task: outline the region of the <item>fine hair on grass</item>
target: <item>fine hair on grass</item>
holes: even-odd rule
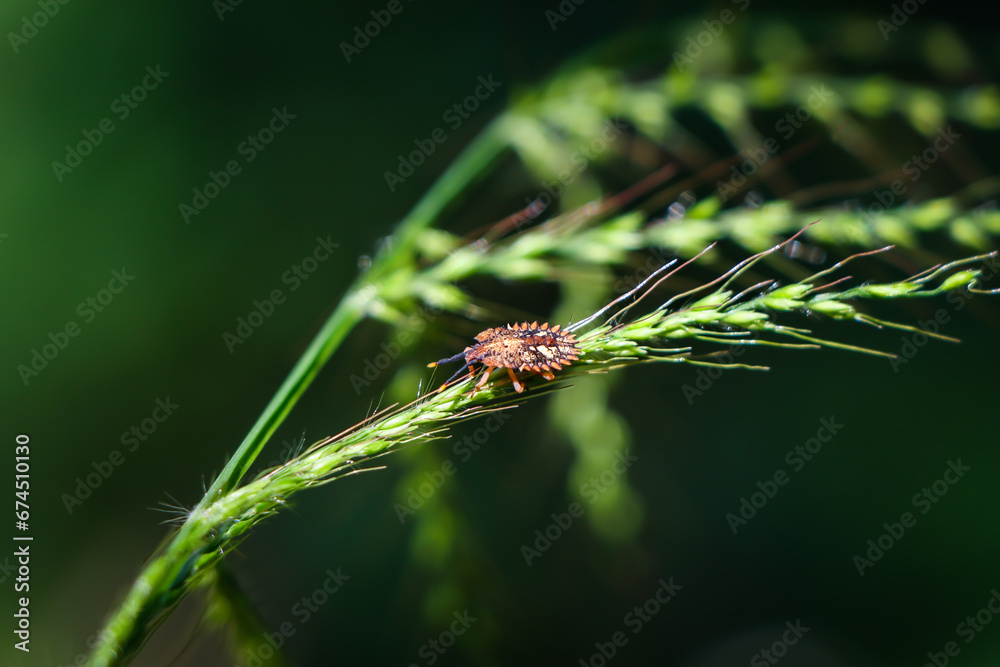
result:
[[[517,95],[476,134],[368,258],[219,472],[193,507],[172,499],[163,506],[171,531],[141,568],[100,632],[86,664],[92,667],[127,665],[177,606],[193,590],[205,591],[213,620],[236,626],[238,635],[259,634],[261,623],[240,599],[239,587],[224,562],[259,523],[287,508],[300,492],[395,463],[388,454],[449,436],[454,424],[515,409],[532,398],[551,395],[554,402],[586,392],[579,378],[641,364],[668,363],[720,369],[763,370],[761,364],[732,362],[734,346],[758,346],[798,355],[825,348],[895,360],[876,343],[846,343],[825,323],[864,324],[875,340],[889,328],[952,343],[957,339],[883,317],[877,306],[890,302],[996,293],[983,286],[998,270],[994,239],[1000,232],[1000,213],[993,204],[1000,181],[955,149],[938,157],[963,167],[961,189],[882,206],[880,196],[897,175],[887,172],[886,157],[910,154],[868,122],[875,118],[926,141],[953,119],[984,135],[1000,126],[995,86],[965,89],[885,78],[817,74],[782,60],[782,49],[753,47],[765,61],[758,72],[715,70],[720,62],[706,57],[687,71],[667,66],[644,78],[597,62],[575,62]],[[397,402],[383,403],[382,387],[366,381],[356,387],[375,407],[351,416],[342,432],[293,449],[285,460],[258,473],[264,449],[334,354],[362,322],[374,321],[397,333],[422,308],[431,308],[456,327],[421,326],[447,342],[444,353],[419,349],[420,377]],[[505,162],[516,164],[522,178],[500,212],[473,210],[473,232],[449,232],[444,220]],[[773,158],[740,171],[771,129],[757,127],[758,116],[806,109],[811,113],[810,136],[796,135]],[[465,285],[544,286],[560,289],[564,311],[547,316],[503,298],[490,302]],[[789,167],[810,156],[825,161],[832,154],[861,173],[802,187]],[[461,367],[444,382],[425,367],[461,362]],[[815,88],[824,90],[823,106],[809,106]],[[706,126],[719,136],[702,142]],[[721,155],[708,149],[709,144],[727,146]],[[654,259],[637,271],[638,256]],[[732,29],[719,42],[740,37]],[[603,393],[587,405],[607,402]]]
[[[338,434],[315,442],[279,465],[261,473],[252,481],[211,494],[183,516],[178,529],[157,551],[102,634],[89,665],[118,665],[136,652],[155,627],[189,590],[215,580],[214,569],[248,534],[254,525],[284,508],[296,493],[372,468],[373,460],[415,443],[446,437],[452,425],[496,410],[511,409],[526,400],[558,389],[573,390],[566,382],[579,374],[600,373],[638,363],[667,362],[735,368],[761,368],[747,364],[719,363],[706,356],[695,356],[684,340],[708,342],[720,346],[744,344],[803,350],[829,347],[887,357],[895,355],[817,337],[808,330],[780,323],[778,318],[794,312],[915,332],[916,327],[875,318],[858,310],[858,302],[933,297],[955,290],[995,294],[976,288],[982,271],[971,266],[997,256],[991,252],[935,266],[904,280],[890,283],[847,286],[851,276],[833,277],[857,258],[890,252],[892,246],[856,253],[797,282],[781,285],[766,279],[736,293],[732,285],[760,262],[772,257],[803,234],[805,229],[741,261],[716,278],[670,297],[643,313],[638,306],[651,300],[659,287],[712,250],[710,245],[685,262],[668,261],[630,290],[575,323],[568,324],[564,330],[577,334],[578,360],[555,376],[557,383],[524,381],[529,391],[518,391],[509,379],[502,377],[473,386],[472,376],[450,378],[439,390],[421,393],[408,404],[386,406]]]

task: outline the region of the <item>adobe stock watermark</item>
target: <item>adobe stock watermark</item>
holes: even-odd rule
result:
[[[750,337],[732,345],[728,349],[712,358],[717,361],[710,365],[699,365],[696,373],[697,377],[693,385],[685,383],[681,389],[684,396],[689,406],[693,405],[695,398],[703,396],[726,372],[725,366],[735,364],[748,348],[755,344],[758,337],[755,333]]]
[[[424,480],[407,489],[405,505],[398,502],[393,505],[393,509],[401,524],[405,524],[406,520],[416,514],[436,492],[441,489],[447,481],[457,473],[458,467],[451,457],[442,462],[437,470],[423,472]],[[471,435],[466,435],[452,445],[452,454],[460,463],[465,463],[488,442],[492,435],[498,431],[513,416],[509,410],[501,410],[492,413],[483,420],[483,425],[475,429]]]
[[[243,2],[243,0],[213,0],[212,5],[221,23],[225,21],[226,15],[235,11]]]
[[[262,667],[267,664],[274,664],[269,661],[300,628],[306,624],[343,586],[351,578],[338,567],[335,572],[331,569],[326,570],[327,577],[321,585],[295,603],[290,609],[290,614],[296,620],[284,620],[274,632],[264,632],[261,641],[254,647],[245,649],[242,661],[233,667]]]
[[[927,344],[931,338],[930,334],[939,334],[942,328],[951,321],[951,314],[944,308],[938,308],[931,318],[917,321],[917,327],[920,331],[911,332],[900,336],[901,345],[899,353],[888,361],[894,372],[898,373],[902,366],[909,363]],[[984,282],[990,280],[1000,272],[1000,259],[993,254],[984,258],[979,268],[980,274],[979,279]],[[969,300],[976,295],[968,290],[948,290],[946,294],[946,300],[955,307],[952,309],[956,312],[963,309]]]
[[[646,279],[656,270],[662,268],[670,259],[656,247],[650,247],[648,255],[641,266],[633,270],[629,275],[618,279],[615,283],[613,289],[616,295],[623,294],[637,287],[642,281]]]
[[[178,210],[185,224],[189,224],[192,217],[200,215],[221,193],[231,183],[232,178],[242,173],[244,166],[254,161],[290,123],[297,115],[289,113],[286,106],[280,110],[276,107],[272,108],[272,117],[256,132],[249,135],[236,146],[236,154],[243,158],[243,162],[235,158],[227,161],[220,171],[208,171],[208,179],[200,189],[196,187],[192,188],[193,196],[190,203],[184,202],[179,203]]]
[[[706,19],[701,22],[704,28],[696,34],[687,36],[686,43],[683,54],[678,51],[673,52],[673,62],[679,71],[684,71],[685,67],[691,67],[694,63],[715,41],[725,30],[727,26],[733,23],[738,16],[732,9],[726,8],[720,11],[717,19]],[[750,0],[731,0],[737,7],[740,12],[746,11],[750,4]]]
[[[446,630],[442,631],[438,636],[430,639],[419,647],[417,654],[428,667],[435,664],[456,642],[458,638],[465,634],[479,618],[471,616],[467,608],[461,613],[455,611],[452,615],[454,619]],[[419,667],[420,663],[412,662],[407,667]]]
[[[860,576],[865,576],[865,570],[870,568],[900,541],[907,531],[916,525],[917,516],[908,511],[901,514],[898,521],[883,523],[884,532],[875,538],[867,540],[867,549],[861,554],[856,555],[851,559]],[[964,477],[971,467],[963,465],[960,458],[955,461],[948,460],[942,477],[913,495],[910,503],[922,515],[926,514],[947,494],[951,487]]]
[[[384,9],[370,10],[370,14],[373,20],[360,25],[356,25],[352,33],[353,38],[351,43],[342,40],[339,45],[341,51],[348,63],[372,42],[370,41],[379,36],[383,29],[387,28],[395,16],[399,15],[406,8],[400,0],[389,0]]]
[[[317,243],[310,253],[281,274],[281,284],[289,286],[288,294],[281,288],[275,288],[261,300],[253,299],[253,309],[245,316],[236,317],[236,326],[233,332],[227,331],[223,332],[222,339],[230,354],[233,354],[238,346],[246,342],[263,324],[276,311],[277,307],[285,303],[288,295],[296,291],[316,272],[322,263],[326,261],[340,244],[331,242],[331,236],[316,238]]]
[[[3,560],[0,564],[0,584],[6,583],[13,575],[17,573],[17,564],[11,561],[10,556],[4,556]]]
[[[919,154],[915,154],[901,165],[901,172],[908,177],[909,183],[914,183],[939,160],[942,155],[950,149],[961,136],[950,125],[939,129],[930,145]],[[861,220],[858,224],[862,227],[855,232],[861,237],[873,231],[875,218],[883,213],[907,192],[908,184],[901,179],[895,179],[885,190],[877,190],[872,193],[876,200],[865,208],[859,205],[858,210]]]
[[[563,169],[558,172],[556,181],[543,181],[543,190],[534,197],[525,198],[526,208],[532,211],[525,219],[519,220],[515,227],[518,230],[539,215],[561,196],[564,189],[570,185],[595,161],[608,149],[629,126],[623,121],[618,119],[609,119],[603,125],[599,134],[584,145],[572,151],[569,156],[569,162],[572,168]]]
[[[81,477],[75,479],[76,484],[72,493],[62,493],[61,499],[68,514],[72,514],[76,508],[82,505],[126,460],[126,454],[132,454],[154,434],[157,430],[180,406],[172,402],[169,396],[155,399],[154,407],[149,416],[121,434],[120,440],[124,450],[113,449],[104,460],[91,462],[92,471]]]
[[[553,522],[541,529],[536,529],[534,533],[535,539],[531,544],[521,544],[520,552],[528,567],[532,567],[533,561],[540,557],[573,526],[575,521],[584,515],[587,507],[576,501],[572,501],[564,512],[550,514]],[[627,450],[623,452],[616,452],[614,462],[598,476],[590,479],[580,486],[579,492],[587,501],[588,506],[592,506],[604,493],[618,484],[622,475],[639,459]]]
[[[785,468],[779,468],[763,482],[758,480],[756,484],[757,490],[750,495],[741,497],[738,511],[727,513],[724,518],[735,536],[741,527],[746,526],[777,494],[781,487],[787,485],[791,478]],[[804,443],[789,450],[784,457],[784,461],[790,468],[792,474],[800,472],[845,425],[836,422],[835,416],[820,419],[820,425],[814,436],[807,439]]]
[[[65,177],[82,164],[84,158],[92,154],[108,135],[116,130],[115,118],[123,122],[171,73],[161,71],[159,63],[154,67],[150,66],[145,67],[146,74],[139,83],[110,102],[110,111],[114,117],[108,116],[102,119],[92,128],[84,128],[81,132],[83,138],[73,145],[66,145],[63,163],[57,160],[50,163],[57,181],[61,183]]]
[[[561,0],[554,10],[550,9],[545,11],[544,16],[548,23],[551,30],[554,31],[573,14],[580,5],[584,4],[585,0]]]
[[[790,621],[786,621],[785,625],[786,629],[780,638],[774,642],[767,648],[763,649],[750,658],[750,667],[767,667],[775,664],[788,653],[789,647],[796,645],[811,628],[802,625],[801,619],[797,619],[794,624]]]
[[[50,20],[58,14],[62,6],[68,4],[71,0],[38,0],[36,4],[41,10],[29,15],[23,16],[21,20],[21,28],[17,33],[9,31],[7,36],[14,53],[18,54],[21,48],[30,40],[38,34],[38,30],[46,26]]]
[[[1000,614],[1000,593],[995,586],[990,592],[990,596],[982,608],[972,615],[967,616],[956,625],[955,632],[957,636],[963,640],[965,645],[969,644],[990,625],[996,616]],[[961,653],[961,645],[956,641],[947,641],[941,651],[932,651],[927,653],[928,662],[924,663],[924,667],[946,667],[952,659]]]
[[[894,372],[898,373],[901,366],[909,363],[931,338],[928,334],[938,334],[942,327],[951,321],[951,315],[943,308],[939,308],[935,312],[933,317],[926,320],[918,320],[917,327],[921,330],[902,335],[900,339],[902,343],[899,354],[887,359]],[[948,292],[950,297],[953,292]]]
[[[919,9],[928,0],[905,0],[899,4],[893,3],[890,7],[892,10],[889,16],[888,20],[882,19],[878,19],[876,24],[884,40],[888,41],[891,34],[897,31],[908,22],[909,18],[916,13]]]
[[[302,438],[291,441],[287,439],[282,440],[280,452],[273,458],[264,464],[260,467],[265,470],[277,467],[289,461],[296,453],[301,450],[304,445],[305,434],[303,433]]]
[[[61,663],[56,667],[85,667],[90,656],[89,651],[95,648],[100,644],[111,638],[111,632],[107,630],[103,630],[99,632],[91,634],[85,641],[88,651],[79,653],[75,657],[71,662],[65,663]]]
[[[780,143],[771,135],[761,143],[760,147],[743,151],[743,160],[731,166],[729,178],[725,181],[716,181],[716,187],[721,199],[725,202],[739,191],[780,149]],[[835,94],[823,84],[810,86],[810,91],[805,103],[801,104],[793,111],[787,113],[775,123],[774,130],[786,142],[814,116],[817,110],[826,105]]]
[[[672,601],[683,586],[673,582],[673,576],[666,580],[662,578],[658,581],[659,586],[650,597],[641,604],[636,606],[624,615],[622,623],[630,634],[623,630],[616,630],[607,641],[594,642],[595,652],[588,656],[579,658],[578,663],[579,667],[604,667],[618,652],[628,644],[629,640],[640,632],[662,611],[663,607]]]
[[[398,327],[392,341],[388,343],[382,342],[380,346],[381,351],[372,358],[366,358],[362,364],[364,369],[360,375],[352,373],[349,378],[356,395],[360,396],[361,392],[369,388],[381,375],[385,370],[389,369],[400,356],[404,349],[420,339],[420,334],[443,312],[440,307],[428,305],[421,305],[416,312],[408,315],[403,324]]]
[[[421,166],[449,137],[442,127],[437,127],[425,138],[414,139],[415,149],[404,155],[399,153],[395,172],[387,170],[383,174],[390,192],[394,192],[396,188],[414,173],[417,167]],[[501,86],[503,82],[495,81],[492,74],[485,77],[480,75],[477,79],[477,84],[472,93],[449,107],[443,112],[442,119],[452,131],[458,130],[465,121]]]
[[[49,366],[68,346],[71,340],[82,332],[81,324],[75,319],[71,319],[54,333],[50,331],[47,335],[48,341],[39,348],[32,348],[28,363],[17,364],[16,370],[25,386]],[[84,325],[89,324],[112,303],[116,295],[120,294],[135,278],[124,267],[120,270],[113,269],[106,287],[101,289],[92,296],[87,297],[79,303],[75,311]]]

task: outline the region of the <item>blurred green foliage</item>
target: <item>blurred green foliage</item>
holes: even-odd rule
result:
[[[869,205],[887,184],[862,179],[893,170],[928,145],[945,118],[960,124],[963,142],[905,194],[962,208],[989,205],[995,195],[997,101],[995,36],[982,25],[954,26],[931,4],[884,40],[877,27],[893,8],[838,8],[825,17],[784,20],[788,6],[751,6],[684,71],[657,78],[729,3],[688,8],[584,3],[552,31],[543,12],[557,6],[408,5],[348,64],[339,45],[382,6],[237,6],[221,20],[212,4],[92,7],[70,2],[0,62],[4,203],[1,237],[6,375],[2,388],[8,437],[28,431],[33,443],[33,653],[9,658],[15,664],[72,664],[166,531],[150,508],[172,497],[190,508],[231,454],[309,340],[385,236],[488,121],[512,102],[527,116],[549,113],[550,126],[520,125],[519,162],[505,160],[436,226],[464,235],[523,207],[569,156],[567,136],[591,137],[602,121],[572,98],[633,118],[647,141],[575,180],[561,202],[567,209],[629,186],[674,154],[695,174],[741,150],[754,149],[809,89],[789,85],[812,76],[839,80],[846,127],[822,116],[803,126],[801,140],[822,139],[780,175],[729,203],[741,205],[782,196],[803,207]],[[301,498],[296,510],[263,524],[227,561],[266,628],[294,627],[284,648],[292,664],[348,662],[428,664],[425,647],[466,607],[479,619],[441,662],[577,662],[623,627],[623,617],[671,576],[685,587],[619,654],[620,661],[710,665],[746,661],[780,637],[785,622],[800,618],[811,630],[783,664],[914,664],[958,638],[964,664],[993,664],[1000,642],[990,625],[966,645],[955,626],[984,606],[997,580],[995,420],[996,305],[979,297],[879,313],[918,323],[946,309],[944,332],[964,343],[920,345],[902,333],[831,332],[890,351],[917,350],[905,366],[835,351],[786,354],[755,349],[744,360],[774,367],[770,374],[728,372],[690,404],[681,389],[702,379],[694,367],[639,368],[521,408],[414,517],[401,525],[392,504],[453,451],[447,442],[392,457],[387,471],[351,477]],[[479,324],[440,314],[397,362],[362,393],[350,384],[395,330],[372,319],[359,325],[264,452],[263,461],[351,425],[388,395],[413,396],[424,363],[467,344]],[[606,299],[627,269],[566,276],[553,286],[483,278],[466,285],[497,318],[571,320]],[[873,280],[989,245],[997,230],[950,217],[946,232],[930,222],[916,235],[904,212],[876,219],[880,237],[915,242],[901,266],[867,265]],[[583,494],[580,486],[625,447],[638,456],[609,511],[596,507],[528,568],[519,549]],[[181,606],[135,664],[221,664],[230,658],[223,639],[202,626],[198,604]],[[862,578],[851,561],[958,457],[973,468]],[[725,519],[831,416],[845,429],[735,536]],[[439,126],[449,137],[392,192],[383,174]],[[442,116],[491,73],[504,85],[454,130]],[[231,354],[222,339],[278,288],[286,298]],[[73,320],[81,329],[26,386],[18,369]],[[605,69],[534,89],[556,66],[584,51]],[[242,147],[285,108],[296,117],[251,162]],[[187,223],[178,205],[192,202],[235,159],[242,169]],[[284,279],[328,236],[340,247],[297,285]],[[108,119],[114,125],[69,174],[52,169]],[[303,605],[339,567],[351,578],[315,612]],[[19,32],[40,5],[15,2],[0,12],[8,32]],[[148,76],[147,67],[169,72],[134,109],[121,100]],[[760,213],[722,211],[749,246]],[[682,246],[697,251],[713,230],[691,226]],[[119,294],[103,295],[115,270],[136,276]],[[157,399],[179,405],[167,420],[156,421]],[[714,189],[711,182],[688,188],[703,205]],[[455,439],[476,434],[474,422],[458,427]],[[101,475],[116,448],[124,461]],[[641,253],[628,256],[634,271],[647,264]],[[686,200],[676,191],[658,210]],[[661,80],[660,91],[629,84]]]

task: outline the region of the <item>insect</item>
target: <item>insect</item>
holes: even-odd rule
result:
[[[558,370],[579,358],[580,351],[577,347],[574,335],[560,329],[559,324],[551,327],[546,322],[540,326],[536,320],[530,326],[527,322],[488,329],[475,336],[476,343],[457,355],[428,364],[432,367],[464,359],[465,363],[441,388],[470,367],[470,376],[475,372],[471,367],[478,362],[487,368],[473,388],[473,394],[485,384],[492,370],[505,367],[517,393],[523,392],[524,388],[514,371],[530,371],[550,380],[554,379],[553,370]]]

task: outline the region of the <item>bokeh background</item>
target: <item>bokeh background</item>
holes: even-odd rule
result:
[[[10,38],[0,62],[3,215],[0,224],[3,479],[11,479],[15,434],[32,437],[31,655],[12,649],[13,547],[2,549],[3,665],[73,665],[168,529],[160,502],[194,505],[381,239],[509,98],[543,80],[562,64],[611,40],[684,35],[730,3],[583,2],[553,31],[544,15],[559,3],[402,3],[403,11],[348,64],[339,45],[386,3],[224,3],[66,4],[24,43]],[[294,508],[266,522],[226,561],[262,622],[274,629],[291,620],[296,631],[283,648],[291,664],[604,664],[598,646],[624,630],[629,640],[609,659],[624,664],[714,665],[771,664],[760,652],[781,640],[788,622],[810,628],[781,658],[783,665],[921,665],[952,640],[962,648],[950,665],[995,665],[1000,657],[1000,622],[985,625],[967,643],[956,626],[983,609],[1000,584],[996,431],[998,302],[980,296],[946,325],[963,344],[932,343],[896,372],[886,360],[843,352],[748,351],[770,373],[728,372],[690,405],[680,388],[699,379],[693,367],[651,366],[628,369],[610,380],[529,402],[458,469],[429,505],[401,524],[393,505],[453,453],[447,440],[385,458],[386,470],[351,476],[297,498]],[[925,3],[892,40],[883,41],[875,23],[893,10],[888,4],[840,3],[818,15],[800,3],[752,2],[735,43],[752,45],[754,31],[779,22],[798,34],[819,71],[842,76],[879,74],[958,88],[995,82],[995,30],[981,13],[955,17],[944,3]],[[352,333],[264,452],[271,461],[304,434],[309,443],[362,419],[391,383],[389,372],[358,393],[349,381],[393,334],[387,326],[369,320]],[[528,567],[520,549],[579,497],[575,450],[559,424],[606,402],[610,434],[638,458],[611,493],[621,497],[621,525],[585,514]],[[225,633],[205,624],[195,595],[160,630],[134,664],[233,665]],[[509,165],[439,226],[462,233],[503,218],[539,190],[525,170]],[[392,193],[382,176],[415,141],[441,125],[441,114],[491,74],[503,85]],[[785,464],[785,453],[813,437],[826,417],[844,428],[735,536],[724,517]],[[972,469],[861,577],[851,559],[912,506],[911,498],[959,459]],[[222,337],[315,248],[319,237],[340,245],[232,354]],[[160,399],[178,407],[80,503],[67,508],[66,497],[121,445],[122,434],[151,417]],[[452,353],[476,326],[443,318],[397,362],[414,379],[425,362]],[[560,296],[552,286],[489,283],[471,286],[490,299],[544,320]],[[914,64],[927,56],[927,34],[947,35],[970,60],[946,82]],[[231,159],[243,169],[201,213],[185,221],[177,208]],[[16,369],[72,319],[81,332],[27,385]],[[58,178],[51,164],[107,117],[115,126],[79,165]],[[684,588],[637,632],[625,616],[670,579]],[[277,108],[295,117],[249,164],[238,146],[268,123]],[[814,323],[820,331],[896,352],[901,334]],[[142,81],[148,67],[168,73],[123,119],[113,101]],[[304,621],[299,604],[338,570],[350,579]],[[442,656],[427,651],[458,612],[478,619]],[[92,317],[77,308],[106,287],[115,270],[135,277]],[[18,0],[0,8],[3,33],[18,32],[38,3]],[[888,307],[882,313],[912,323],[943,303]],[[640,53],[636,73],[666,69],[670,51]],[[925,244],[948,258],[964,252],[929,234]],[[852,39],[860,45],[853,60],[837,56]],[[480,423],[457,426],[455,438],[473,435]],[[996,173],[988,143],[975,150]],[[753,63],[749,45],[732,62]],[[958,188],[933,181],[941,196]]]

